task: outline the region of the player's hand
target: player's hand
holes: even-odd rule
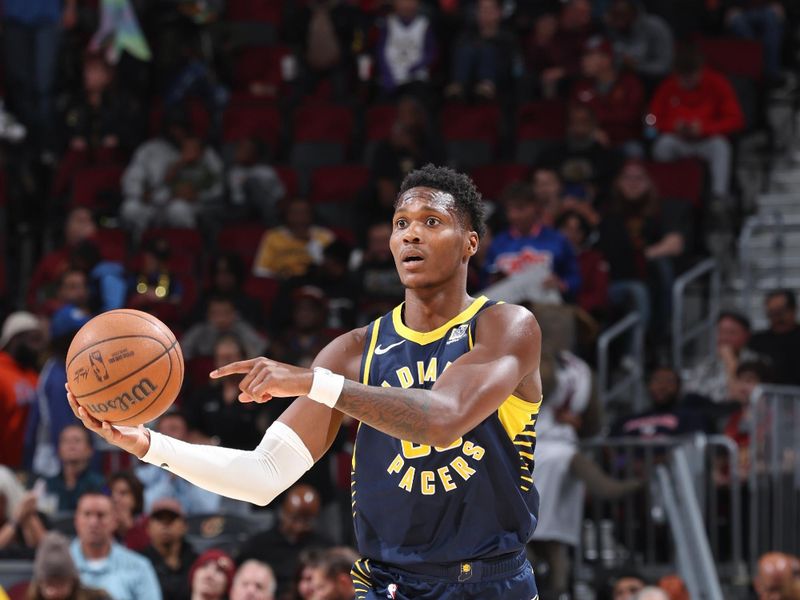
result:
[[[136,427],[119,425],[115,426],[106,421],[101,421],[91,416],[87,410],[78,404],[68,385],[65,384],[68,402],[73,412],[86,428],[99,435],[109,443],[141,458],[146,454],[150,446],[150,439],[149,432],[142,424]]]
[[[313,370],[297,367],[262,357],[231,363],[215,370],[210,373],[210,377],[215,379],[234,374],[246,374],[239,384],[240,391],[239,400],[243,402],[265,402],[274,397],[292,397],[305,395],[310,392],[313,378]]]

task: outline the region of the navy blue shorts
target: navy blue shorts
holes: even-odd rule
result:
[[[407,570],[368,560],[359,560],[353,567],[352,574],[357,600],[539,600],[532,567],[523,552],[516,556],[480,561],[459,563],[449,566],[427,566]]]

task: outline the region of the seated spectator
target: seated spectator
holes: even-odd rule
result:
[[[609,148],[601,142],[602,138],[595,114],[588,104],[575,104],[570,106],[567,116],[566,136],[563,141],[556,144],[546,155],[545,163],[558,172],[568,195],[593,204],[599,199],[606,197],[612,181],[621,167],[622,157],[618,152]]]
[[[475,27],[469,26],[458,39],[454,48],[452,70],[453,82],[445,89],[445,95],[458,98],[467,95],[480,99],[492,100],[499,95],[506,95],[512,92],[513,88],[518,57],[518,50],[515,36],[502,27],[502,8],[500,0],[477,0]]]
[[[596,117],[598,128],[594,138],[602,144],[621,148],[626,156],[641,157],[643,152],[640,142],[645,101],[644,88],[636,75],[629,71],[620,71],[615,67],[612,44],[606,39],[601,37],[593,37],[588,40],[584,50],[581,69],[582,77],[574,84],[571,94],[571,102],[589,105]]]
[[[703,58],[698,48],[692,45],[685,45],[676,54],[673,74],[661,83],[655,92],[646,121],[648,125],[654,127],[658,134],[652,149],[653,157],[659,161],[670,161],[688,157],[697,157],[705,160],[709,167],[715,214],[724,215],[727,208],[731,175],[731,146],[728,136],[742,129],[744,125],[744,117],[733,88],[726,78],[703,64]]]
[[[154,502],[147,520],[147,528],[150,544],[140,552],[149,559],[156,573],[164,597],[170,600],[190,600],[191,594],[189,572],[198,555],[186,539],[187,525],[183,508],[178,500],[171,498],[163,498]]]
[[[568,299],[574,298],[580,288],[580,276],[577,262],[572,246],[562,235],[542,222],[542,208],[530,187],[524,184],[512,184],[503,195],[503,202],[509,226],[508,230],[498,233],[493,239],[485,259],[486,270],[492,280],[496,282],[511,275],[516,275],[534,268],[545,273],[540,285],[544,290],[552,290]]]
[[[144,557],[117,544],[114,538],[115,521],[111,499],[107,496],[97,492],[86,492],[78,501],[78,505],[75,515],[75,527],[77,536],[70,545],[70,552],[83,584],[99,588],[107,592],[116,600],[161,600],[162,595],[155,572],[149,561]]]
[[[39,319],[31,313],[22,311],[12,313],[5,319],[0,336],[0,421],[3,425],[3,433],[0,437],[0,464],[13,468],[22,468],[24,446],[28,415],[30,408],[36,401],[36,391],[40,354],[45,346],[45,339]]]
[[[225,600],[228,596],[236,570],[234,562],[225,552],[215,549],[210,549],[201,554],[193,563],[189,572],[189,578],[191,590],[191,600]]]
[[[63,110],[62,123],[62,134],[67,150],[59,165],[53,186],[53,196],[60,197],[66,193],[78,169],[92,164],[115,163],[123,160],[126,153],[132,146],[139,130],[137,120],[139,107],[131,102],[132,95],[118,93],[114,84],[114,68],[105,61],[102,55],[89,52],[83,56],[83,86],[80,92],[69,99]]]
[[[58,455],[61,465],[60,473],[47,479],[47,493],[53,495],[57,498],[57,510],[62,511],[73,511],[77,508],[78,499],[87,492],[98,492],[106,487],[105,478],[90,466],[93,453],[89,431],[84,427],[78,424],[70,424],[63,428],[58,439]]]
[[[193,135],[183,115],[172,114],[165,117],[162,136],[145,142],[136,151],[122,178],[123,203],[120,208],[120,215],[124,225],[134,232],[137,237],[149,226],[195,227],[199,215],[212,215],[218,208],[217,203],[223,191],[222,162],[212,148],[208,147],[197,137]]]
[[[70,425],[81,425],[66,401],[65,385],[67,381],[66,354],[75,334],[92,316],[76,306],[67,305],[57,311],[50,320],[50,355],[41,372],[37,387],[36,402],[32,404],[26,427],[26,455],[31,463],[33,472],[41,476],[52,477],[57,475],[61,467],[58,455],[59,439],[64,428]],[[66,273],[82,273],[79,271],[69,271]]]
[[[673,34],[668,25],[661,17],[647,13],[641,5],[634,0],[614,0],[609,4],[606,14],[606,22],[617,62],[622,67],[630,69],[637,73],[650,87],[668,74],[672,66],[674,51]]]
[[[168,471],[154,465],[144,464],[135,469],[136,477],[144,484],[144,501],[145,511],[150,513],[157,500],[165,498],[176,499],[188,515],[216,513],[220,508],[222,498],[218,495],[200,488]],[[189,435],[188,425],[184,415],[175,408],[161,416],[156,423],[155,430],[159,433],[184,442],[188,441]]]
[[[269,414],[269,406],[256,403],[241,403],[238,398],[241,391],[239,387],[240,379],[236,377],[227,377],[219,379],[211,379],[207,386],[194,392],[185,399],[184,408],[188,424],[193,431],[215,445],[246,450],[252,450],[258,445],[271,420]],[[223,334],[217,341],[214,348],[214,367],[216,368],[248,358],[240,341],[235,335]]]
[[[407,174],[414,169],[420,168],[431,161],[431,153],[424,141],[410,126],[396,120],[392,127],[389,138],[377,144],[370,162],[371,176],[378,186],[385,185],[387,190],[378,189],[379,193],[388,193],[388,189],[395,189]]]
[[[758,360],[758,354],[746,347],[751,335],[750,322],[743,314],[730,311],[722,311],[717,318],[716,347],[714,354],[708,356],[695,367],[691,371],[685,378],[685,391],[697,394],[717,403],[726,401],[729,397],[731,386],[739,363]]]
[[[360,557],[354,550],[348,547],[333,547],[321,552],[317,558],[316,563],[311,566],[312,578],[311,584],[313,591],[310,597],[313,600],[351,600],[355,598],[354,580],[351,571]]]
[[[582,214],[573,210],[568,210],[561,213],[555,224],[556,229],[570,242],[577,259],[580,274],[581,286],[576,298],[577,305],[590,314],[598,318],[604,316],[608,308],[609,296],[609,266],[602,253],[591,245],[589,240],[592,233],[591,225]]]
[[[132,550],[140,551],[150,543],[147,528],[147,518],[143,515],[144,505],[144,489],[142,484],[132,471],[119,471],[109,475],[108,484],[117,526],[114,534],[117,541]]]
[[[652,407],[644,412],[623,417],[612,426],[609,436],[614,437],[634,437],[644,439],[675,437],[696,432],[712,433],[712,428],[702,411],[693,409],[681,401],[681,382],[679,374],[671,367],[658,367],[651,372],[647,380],[647,389]]]
[[[214,347],[219,337],[225,334],[235,335],[241,342],[246,351],[245,359],[261,355],[265,349],[266,343],[263,337],[247,322],[241,319],[236,309],[234,297],[223,294],[214,294],[208,298],[205,321],[195,324],[186,331],[180,341],[184,358],[188,360],[195,357],[208,356],[213,356]]]
[[[70,553],[70,545],[69,540],[58,532],[49,532],[43,539],[37,551],[33,566],[33,575],[26,596],[26,600],[112,600],[111,596],[105,591],[88,587],[81,582],[78,571]]]
[[[356,262],[355,269],[355,276],[358,281],[358,285],[360,301],[359,310],[361,317],[361,322],[370,322],[372,315],[379,316],[388,312],[404,300],[405,289],[400,280],[389,245],[393,225],[388,221],[373,224],[368,228],[366,246]]]
[[[334,234],[326,228],[314,224],[313,208],[307,199],[295,198],[289,202],[285,209],[284,219],[285,225],[266,232],[261,241],[253,267],[253,273],[258,276],[284,278],[301,276],[307,273],[310,266],[321,262],[324,248],[334,240]]]
[[[103,259],[97,244],[90,240],[86,240],[79,243],[71,252],[71,263],[73,267],[87,273],[89,281],[91,312],[98,313],[125,307],[127,287],[127,277],[124,266],[120,263]]]
[[[26,492],[12,471],[4,466],[0,465],[0,559],[31,560],[46,531],[46,518],[37,511],[37,494],[33,491]]]
[[[149,312],[159,305],[171,305],[178,307],[184,299],[184,289],[179,277],[174,272],[170,270],[168,262],[171,254],[170,242],[163,238],[154,237],[147,241],[142,249],[141,263],[136,273],[129,278],[127,307]]]
[[[37,310],[55,297],[58,284],[63,273],[69,269],[72,251],[80,242],[94,237],[98,231],[91,211],[85,207],[75,207],[69,211],[66,217],[63,234],[64,238],[63,245],[43,256],[36,266],[28,284],[28,291],[26,297],[26,304],[34,310]]]
[[[611,596],[612,600],[635,600],[636,594],[646,587],[646,583],[644,578],[641,574],[631,571],[629,572],[622,572],[618,574],[612,586],[612,591]]]
[[[292,294],[292,307],[289,325],[274,341],[270,353],[275,359],[291,364],[301,366],[310,366],[317,354],[336,337],[337,332],[327,327],[328,299],[321,289],[311,286],[303,286],[294,290]]]
[[[245,280],[248,274],[248,267],[238,253],[232,252],[223,252],[213,258],[211,264],[210,285],[201,295],[193,311],[194,321],[203,319],[207,312],[209,298],[221,295],[230,297],[233,301],[237,312],[243,320],[257,327],[262,326],[266,318],[260,302],[246,293],[244,289]]]
[[[238,558],[240,562],[255,559],[270,565],[274,571],[277,582],[278,595],[282,596],[290,588],[298,566],[298,557],[304,549],[318,547],[327,547],[331,545],[327,539],[315,533],[314,529],[321,506],[319,494],[310,486],[298,484],[288,490],[281,505],[276,525],[266,531],[257,533],[251,537],[242,545]]]
[[[684,581],[676,574],[669,574],[660,578],[658,582],[658,587],[666,592],[669,600],[690,600],[689,592]]]
[[[43,315],[50,316],[61,308],[66,305],[72,305],[90,313],[90,294],[88,276],[84,271],[74,268],[67,268],[58,278],[55,288],[55,292],[53,297],[47,299],[41,304],[38,312]]]
[[[420,13],[420,0],[392,0],[393,10],[379,27],[379,37],[376,48],[376,56],[378,83],[384,94],[393,95],[417,88],[424,88],[429,79],[436,51],[433,28],[428,17]]]
[[[564,186],[558,172],[550,166],[537,166],[532,168],[529,179],[534,194],[543,208],[542,221],[546,226],[553,227],[560,215],[565,211],[575,211],[580,213],[592,226],[596,226],[600,219],[598,214],[592,205],[590,199],[579,197],[584,191],[582,187]],[[572,195],[573,189],[578,195]]]
[[[788,385],[800,385],[800,369],[797,368],[796,357],[800,356],[800,324],[797,320],[797,303],[795,294],[790,290],[777,290],[767,294],[765,302],[765,310],[769,323],[768,329],[754,333],[747,346],[770,361],[776,383]]]
[[[538,18],[526,45],[526,61],[529,72],[541,73],[539,84],[541,95],[548,98],[564,95],[571,81],[579,75],[582,50],[587,40],[598,31],[592,19],[592,6],[588,0],[569,0],[563,4],[557,18],[547,12]]]
[[[230,600],[275,600],[276,583],[274,574],[270,566],[262,562],[252,559],[243,563],[236,571],[230,593]]]
[[[274,331],[280,331],[288,326],[293,308],[293,296],[298,289],[309,286],[320,289],[327,299],[328,311],[326,326],[331,329],[345,330],[355,327],[357,302],[359,298],[358,282],[349,267],[352,250],[349,245],[339,240],[335,240],[323,251],[323,260],[321,264],[312,266],[306,276],[288,279],[282,283],[272,308],[271,319]]]
[[[762,43],[764,51],[764,67],[768,85],[775,86],[784,85],[786,79],[781,70],[781,57],[785,26],[787,21],[784,6],[780,1],[755,2],[744,0],[729,0],[721,4],[725,8],[724,21],[729,31],[735,35],[743,38],[754,39]]]
[[[606,257],[610,266],[610,301],[615,306],[631,305],[638,311],[643,323],[659,341],[666,335],[671,317],[671,293],[677,261],[684,253],[687,243],[687,224],[690,220],[688,203],[681,201],[663,202],[660,198],[653,182],[642,164],[635,161],[628,161],[613,185],[611,204],[599,227],[599,248]]]
[[[265,149],[259,140],[252,138],[245,138],[235,143],[233,161],[227,171],[228,196],[232,211],[227,218],[238,219],[246,219],[256,215],[265,226],[275,226],[278,222],[279,213],[278,208],[286,193],[285,187],[275,170],[265,162]]]

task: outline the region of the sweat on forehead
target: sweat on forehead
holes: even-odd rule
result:
[[[450,193],[426,187],[415,187],[404,192],[399,195],[395,203],[395,210],[398,210],[415,201],[421,201],[437,209],[444,211],[455,211],[456,207],[456,203],[454,198]]]

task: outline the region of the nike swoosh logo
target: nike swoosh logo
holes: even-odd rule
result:
[[[374,353],[377,355],[382,355],[384,354],[393,348],[400,345],[404,343],[405,339],[400,341],[383,348],[379,345],[375,348]]]

